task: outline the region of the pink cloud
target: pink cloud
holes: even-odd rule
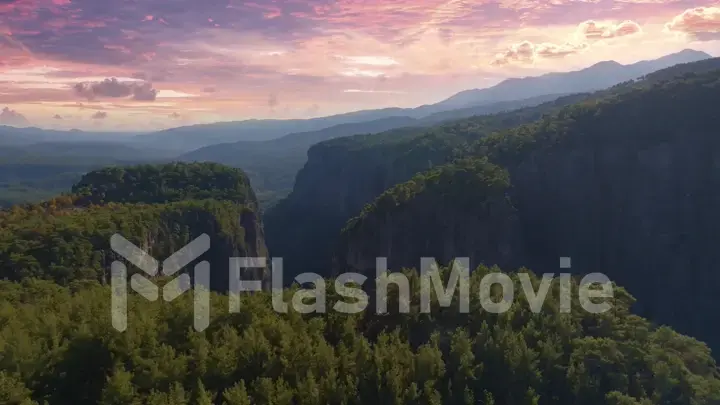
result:
[[[497,65],[502,65],[510,63],[532,63],[535,58],[535,45],[529,41],[523,41],[523,42],[511,45],[506,51],[495,56],[497,57],[491,63]]]
[[[495,59],[490,63],[494,65],[519,64],[533,64],[537,59],[546,58],[551,59],[562,58],[566,56],[580,52],[589,46],[584,43],[572,43],[556,44],[547,42],[536,44],[529,41],[524,41],[512,45],[504,52],[496,55]]]
[[[698,8],[688,9],[675,17],[671,21],[665,25],[666,32],[676,32],[686,34],[698,40],[711,40],[720,38],[720,7],[696,7]]]
[[[627,20],[617,24],[606,24],[598,23],[592,20],[589,20],[582,23],[578,26],[578,33],[587,39],[593,40],[611,38],[620,37],[637,34],[642,32],[642,29],[639,24],[633,21]]]

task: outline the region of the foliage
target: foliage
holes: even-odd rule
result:
[[[448,165],[440,166],[426,172],[419,173],[407,182],[399,184],[387,190],[371,203],[366,205],[358,216],[348,221],[345,231],[349,231],[356,223],[373,214],[386,215],[393,210],[402,210],[404,204],[423,193],[435,193],[442,196],[452,196],[452,198],[464,198],[467,206],[474,206],[480,203],[482,198],[488,194],[503,193],[510,185],[509,176],[506,170],[490,163],[484,158],[479,159],[467,158],[458,160]]]
[[[87,173],[72,189],[73,193],[83,196],[83,202],[98,204],[111,202],[126,203],[162,203],[188,200],[213,199],[233,201],[242,204],[255,204],[257,200],[246,176],[241,170],[214,163],[171,163],[160,165],[142,165],[127,167],[111,167]]]
[[[706,346],[664,327],[658,328],[627,311],[632,299],[622,288],[616,288],[611,311],[596,316],[583,310],[575,296],[570,313],[559,313],[559,285],[555,282],[541,313],[532,314],[522,293],[516,294],[513,307],[506,313],[494,314],[483,310],[477,294],[480,278],[495,269],[479,268],[473,272],[470,313],[457,313],[457,295],[451,307],[442,308],[434,301],[431,313],[418,313],[419,279],[416,273],[407,271],[412,283],[411,313],[397,313],[397,296],[391,293],[388,315],[376,315],[371,310],[357,314],[279,314],[272,309],[270,293],[243,295],[239,313],[227,313],[227,297],[213,294],[210,328],[202,333],[192,331],[192,298],[186,294],[169,303],[150,302],[133,295],[129,301],[129,329],[121,334],[110,327],[109,289],[95,284],[74,284],[64,288],[45,281],[26,279],[22,283],[0,282],[0,386],[10,388],[1,392],[23,405],[30,400],[55,404],[291,404],[473,404],[476,400],[501,404],[716,404],[720,399],[720,376]],[[341,298],[331,290],[328,297],[328,309]],[[285,290],[286,303],[296,290]],[[529,273],[536,289],[540,281]],[[518,276],[514,276],[516,291],[520,291]]]
[[[246,240],[246,234],[255,231],[246,224],[241,223],[243,216],[252,215],[253,209],[225,201],[191,201],[149,205],[115,204],[79,208],[73,205],[72,196],[56,198],[43,205],[32,205],[25,208],[17,206],[6,212],[0,212],[0,278],[18,280],[29,277],[49,279],[65,285],[72,280],[89,279],[102,282],[108,280],[109,263],[118,258],[111,251],[109,244],[112,235],[119,233],[138,246],[145,248],[152,256],[165,257],[203,233],[212,235],[211,242],[217,246],[217,262],[224,263],[241,249],[250,254],[254,248]]]

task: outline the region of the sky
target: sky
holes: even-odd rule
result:
[[[437,102],[463,89],[488,87],[508,77],[533,76],[548,72],[576,70],[606,60],[630,63],[690,48],[720,56],[720,2],[667,0],[209,0],[0,0],[0,124],[105,131],[145,131],[201,123],[259,118],[308,118],[370,108],[411,107]]]

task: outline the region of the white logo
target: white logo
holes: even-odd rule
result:
[[[111,264],[112,307],[112,326],[119,331],[125,331],[127,327],[127,268],[123,262],[115,261]],[[209,324],[209,291],[210,269],[209,262],[203,261],[194,266],[194,327],[198,332],[207,328]],[[206,234],[202,234],[163,261],[162,266],[162,275],[171,276],[210,249],[210,237]],[[158,261],[119,234],[114,234],[110,240],[111,249],[117,253],[151,277],[158,275]],[[149,301],[157,301],[160,289],[148,279],[140,274],[134,274],[130,279],[131,288]],[[190,275],[186,273],[177,277],[165,285],[162,290],[163,299],[169,302],[190,289],[191,283]]]

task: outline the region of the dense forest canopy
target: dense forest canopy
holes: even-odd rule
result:
[[[135,203],[161,203],[197,199],[212,199],[233,201],[237,203],[253,204],[257,201],[246,174],[241,170],[214,163],[171,163],[162,165],[142,165],[127,167],[112,167],[87,173],[72,188],[73,193],[84,197],[83,200],[95,204],[112,202]]]
[[[243,296],[238,313],[229,313],[226,296],[212,295],[210,328],[201,333],[192,330],[192,298],[186,294],[169,303],[147,301],[136,295],[130,296],[128,330],[121,334],[110,327],[108,289],[93,282],[76,282],[67,287],[30,279],[20,283],[0,282],[0,399],[12,404],[103,404],[193,405],[390,404],[504,404],[537,405],[577,404],[594,405],[717,404],[720,399],[720,374],[705,345],[628,313],[632,297],[618,287],[609,312],[593,315],[583,310],[575,298],[570,313],[560,313],[557,301],[549,298],[540,314],[532,313],[522,294],[517,294],[509,312],[495,314],[484,311],[474,297],[468,314],[459,314],[456,302],[446,309],[434,303],[430,314],[418,312],[419,278],[409,270],[413,294],[410,314],[397,314],[397,295],[390,295],[389,314],[381,317],[369,311],[356,314],[280,314],[272,310],[270,292]],[[479,268],[472,273],[471,289],[476,292],[482,276],[497,269]],[[328,307],[343,298],[330,289]],[[548,296],[557,297],[560,289],[556,282]],[[289,302],[296,289],[286,291],[283,300]],[[530,279],[536,289],[540,281],[531,274]]]

